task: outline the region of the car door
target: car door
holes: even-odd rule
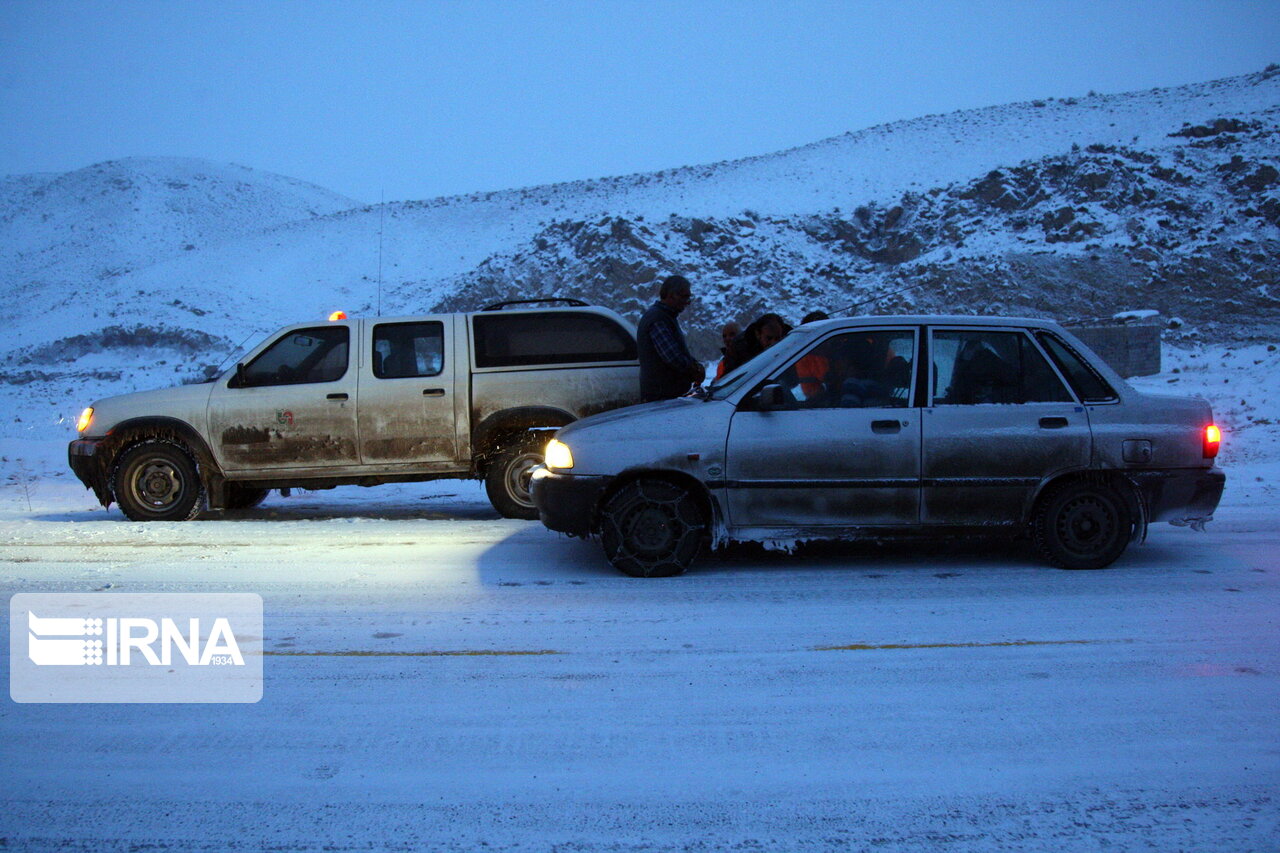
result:
[[[920,411],[912,406],[917,332],[915,328],[870,327],[831,333],[764,381],[782,386],[783,402],[779,408],[760,410],[758,393],[748,394],[731,420],[726,451],[726,496],[730,525],[735,528],[821,528],[831,530],[847,527],[916,524],[919,518]]]
[[[928,404],[923,408],[922,521],[927,524],[984,525],[1020,522],[1034,492],[1043,479],[1061,471],[1085,467],[1089,464],[1091,437],[1087,415],[1030,335],[1021,329],[989,327],[932,327],[928,349],[931,366]]]
[[[465,406],[465,379],[460,385],[464,393],[462,400],[455,391],[453,358],[455,333],[452,316],[441,315],[394,322],[365,321],[366,350],[370,355],[361,367],[359,411],[358,415],[361,461],[366,465],[455,463],[458,456],[457,424],[461,416],[456,407]]]
[[[210,442],[221,467],[228,472],[358,466],[359,460],[356,439],[356,371],[352,363],[352,322],[289,328],[230,375],[218,381],[210,396],[208,412]]]

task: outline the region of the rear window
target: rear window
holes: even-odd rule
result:
[[[418,323],[377,324],[374,329],[372,367],[375,377],[382,379],[438,376],[443,370],[444,352],[443,322],[430,321]]]
[[[616,321],[604,315],[581,312],[539,312],[504,314],[498,313],[473,315],[476,366],[480,368],[561,364],[591,362],[625,362],[637,359],[636,343],[632,335]]]
[[[931,350],[934,363],[932,405],[1017,404],[1071,401],[1070,394],[1029,338],[1022,333],[996,330],[934,331]]]
[[[1102,377],[1078,355],[1054,335],[1046,332],[1040,332],[1036,334],[1042,345],[1068,380],[1082,401],[1087,402],[1108,402],[1118,399],[1118,395]]]

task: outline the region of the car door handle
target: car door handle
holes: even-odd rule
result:
[[[445,395],[445,390],[441,388],[429,388],[422,391],[423,396],[434,397],[441,397]]]
[[[1064,417],[1044,417],[1039,420],[1039,427],[1046,429],[1059,429],[1068,426],[1068,419]]]
[[[331,393],[327,395],[326,399],[331,400],[342,400],[344,401],[349,399],[349,395],[346,393]]]
[[[898,420],[873,420],[871,423],[871,428],[874,433],[881,434],[887,434],[898,433],[902,427],[902,423]]]

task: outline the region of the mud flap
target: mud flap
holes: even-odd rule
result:
[[[1145,543],[1149,529],[1150,517],[1150,511],[1142,490],[1129,478],[1125,476],[1124,481],[1128,485],[1131,509],[1136,509],[1131,535],[1129,540],[1130,544],[1136,543],[1140,544]]]

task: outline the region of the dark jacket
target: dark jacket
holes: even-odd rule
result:
[[[655,302],[642,317],[637,327],[637,344],[640,367],[640,393],[642,402],[680,397],[688,391],[692,383],[692,370],[697,363],[689,352],[678,322],[676,312],[661,302]],[[662,357],[653,341],[652,328],[656,325],[662,325],[685,363],[674,366]]]
[[[763,351],[758,339],[757,330],[771,321],[777,321],[781,327],[784,336],[791,331],[792,327],[777,315],[770,313],[761,316],[735,337],[727,349],[723,362],[726,373],[731,370],[750,360]]]

